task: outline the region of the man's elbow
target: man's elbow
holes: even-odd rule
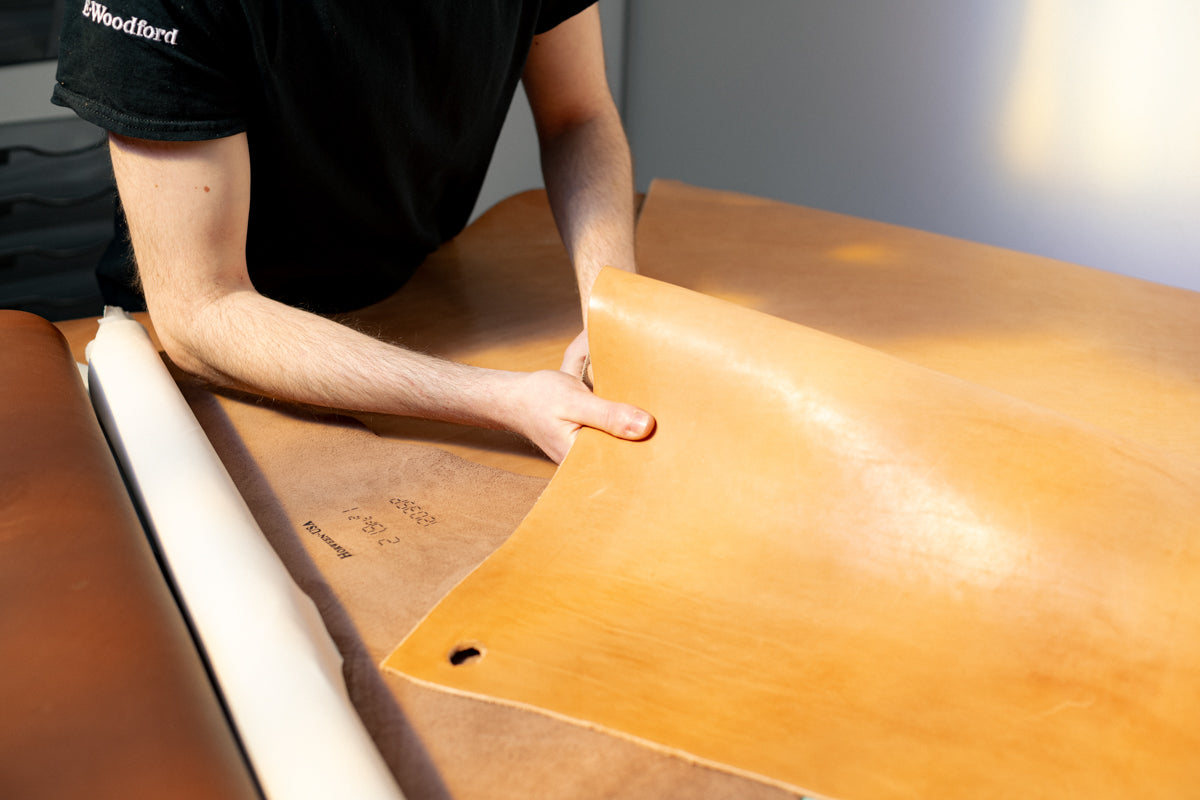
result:
[[[219,285],[209,287],[193,284],[187,292],[177,288],[165,292],[161,283],[152,282],[144,289],[151,321],[162,350],[173,365],[182,371],[208,382],[225,386],[233,385],[227,369],[236,361],[238,350],[246,344],[230,332],[230,320],[236,317],[236,310],[230,308],[230,301],[237,298],[238,292]]]
[[[155,332],[164,354],[175,367],[184,372],[211,383],[226,384],[229,379],[213,365],[200,346],[196,345],[197,331],[188,328],[195,325],[195,320],[163,319],[163,315],[156,316],[152,309],[151,318]]]
[[[214,369],[192,349],[182,344],[180,340],[157,329],[159,341],[165,355],[173,365],[183,372],[208,381],[214,381]]]

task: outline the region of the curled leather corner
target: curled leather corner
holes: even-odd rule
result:
[[[1034,785],[1047,795],[1121,799],[1149,785],[1169,796],[1187,794],[1200,776],[1195,754],[1200,738],[1200,608],[1192,601],[1200,575],[1200,470],[1196,465],[1049,409],[825,333],[637,275],[611,270],[597,279],[589,314],[590,352],[601,365],[601,392],[654,411],[661,428],[638,447],[586,428],[533,509],[504,545],[452,591],[384,662],[384,668],[430,684],[569,719],[797,792],[828,797],[933,798],[1019,794]],[[465,641],[487,641],[487,656],[460,670],[445,655]],[[645,347],[649,329],[661,346]]]

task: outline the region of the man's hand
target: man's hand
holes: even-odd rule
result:
[[[592,393],[579,378],[562,371],[544,370],[532,373],[518,373],[514,390],[513,418],[509,426],[529,439],[558,464],[562,462],[582,427],[592,427],[622,439],[635,440],[644,439],[654,431],[655,421],[648,413],[632,405],[605,400]]]
[[[593,283],[603,266],[635,271],[633,173],[629,149],[605,74],[599,13],[594,5],[535,39],[522,77],[538,133],[544,177],[552,211],[576,273],[582,307],[586,311]],[[585,330],[567,347],[561,371],[530,375],[530,385],[545,393],[536,408],[542,415],[520,430],[556,461],[561,461],[581,426],[595,427],[622,438],[641,439],[653,431],[654,419],[634,406],[606,401],[592,394],[588,387],[588,344]]]
[[[146,298],[157,333],[169,356],[181,368],[212,381],[283,399],[334,408],[404,415],[493,428],[508,428],[528,437],[554,459],[562,460],[580,426],[594,426],[631,439],[648,434],[652,424],[642,411],[596,398],[581,382],[561,372],[517,373],[485,369],[446,361],[380,341],[332,321],[258,295],[250,283],[245,262],[245,242],[249,203],[249,161],[245,134],[208,142],[154,143],[112,137],[113,164],[130,228]]]
[[[602,399],[591,392],[588,338],[586,329],[578,335],[567,348],[559,371],[546,370],[532,373],[516,373],[514,415],[504,424],[528,438],[557,463],[561,463],[582,427],[593,427],[616,437],[631,440],[644,439],[654,431],[655,421],[650,414],[632,405]]]
[[[565,351],[560,371],[576,377],[583,381],[588,388],[592,388],[591,366],[587,333],[585,329],[575,338]]]

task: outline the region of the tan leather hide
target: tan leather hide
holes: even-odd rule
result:
[[[638,269],[651,277],[751,307],[1013,395],[1154,446],[1200,460],[1200,294],[1049,259],[910,229],[739,194],[702,189],[675,182],[657,181],[648,193],[638,225]]]
[[[598,392],[642,405],[657,414],[659,428],[648,442],[634,444],[586,431],[516,534],[446,598],[385,662],[385,668],[457,691],[547,711],[810,793],[843,798],[1001,796],[1036,791],[1040,796],[1180,796],[1200,778],[1200,610],[1193,601],[1200,578],[1200,471],[1189,461],[1056,412],[813,330],[648,279],[613,271],[596,286],[589,325]]]
[[[657,181],[645,201],[637,232],[642,272],[865,345],[873,352],[785,324],[783,338],[806,342],[799,376],[788,369],[781,338],[684,332],[669,306],[628,320],[604,310],[634,341],[594,331],[600,393],[643,403],[660,417],[660,432],[643,446],[583,438],[529,524],[556,517],[550,540],[586,588],[608,580],[605,614],[619,616],[621,645],[599,662],[592,637],[600,605],[573,621],[534,670],[575,658],[552,682],[553,701],[638,688],[618,701],[629,722],[691,728],[709,749],[678,759],[628,738],[655,734],[600,721],[620,737],[564,721],[547,701],[548,714],[481,699],[411,681],[376,666],[446,593],[504,541],[532,505],[554,466],[509,435],[379,415],[360,415],[367,426],[185,383],[189,399],[267,535],[322,610],[343,651],[351,694],[409,798],[779,798],[790,794],[774,785],[694,766],[693,759],[729,760],[770,743],[761,730],[718,730],[733,714],[754,715],[761,707],[734,708],[766,675],[791,674],[787,692],[772,696],[762,723],[768,725],[802,692],[810,704],[793,761],[813,768],[798,778],[757,762],[739,768],[774,773],[773,780],[850,797],[900,796],[922,780],[952,797],[986,796],[985,787],[1031,797],[1186,795],[1180,742],[1196,750],[1193,700],[1170,704],[1196,646],[1192,587],[1180,588],[1193,553],[1182,530],[1200,453],[1200,300],[1197,294],[967,242],[749,197]],[[403,291],[348,318],[359,328],[442,356],[503,369],[554,368],[579,326],[578,299],[543,193],[525,193],[503,202],[430,257]],[[692,692],[714,630],[728,636],[728,653],[766,653],[734,681],[708,694]],[[782,378],[807,380],[810,405],[791,408],[797,431],[743,408],[699,425],[742,391],[759,407],[793,386]],[[811,615],[775,641],[753,626],[780,596]],[[465,615],[488,655],[449,673],[486,675],[499,651],[483,613]],[[665,594],[702,554],[715,560],[700,595]],[[528,566],[501,549],[498,558],[520,561],[504,579],[542,587],[536,552]],[[89,320],[61,324],[78,358],[96,326]],[[730,517],[741,526],[767,515],[757,535],[711,536]],[[682,394],[698,423],[689,429],[660,392]],[[765,563],[766,573],[739,597],[736,582]],[[682,692],[692,698],[674,720],[660,712]],[[631,544],[609,532],[613,526],[654,534]],[[801,504],[790,520],[767,514],[772,503]],[[722,612],[698,612],[708,597],[734,598]],[[690,484],[703,506],[677,508]],[[667,466],[669,448],[687,448],[682,463]],[[834,757],[843,746],[879,761]],[[617,447],[612,461],[593,458],[600,445]],[[860,792],[846,781],[888,783],[897,783]],[[791,561],[763,558],[780,545]],[[439,519],[432,527],[416,521],[422,510]],[[647,618],[675,626],[645,632]],[[653,374],[629,382],[639,364]]]
[[[161,572],[62,335],[48,321],[24,312],[0,309],[0,797],[24,800],[166,798],[177,800],[251,800],[261,797],[171,590]]]

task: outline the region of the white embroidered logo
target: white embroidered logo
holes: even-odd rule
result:
[[[94,0],[85,0],[82,13],[84,17],[98,24],[126,34],[176,46],[179,28],[168,30],[156,27],[146,21],[135,16],[126,18],[112,14],[106,6]]]

